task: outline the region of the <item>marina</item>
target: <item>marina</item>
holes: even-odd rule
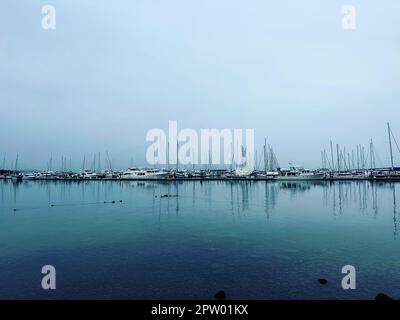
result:
[[[282,168],[272,147],[264,140],[262,157],[257,158],[257,153],[253,163],[247,163],[248,154],[246,154],[246,148],[241,147],[245,160],[245,165],[232,165],[228,168],[218,167],[210,165],[199,165],[200,169],[196,169],[196,165],[186,166],[179,166],[178,155],[178,142],[176,150],[177,165],[173,167],[168,163],[166,168],[153,166],[152,168],[140,167],[131,167],[121,170],[113,170],[111,161],[108,152],[106,152],[106,169],[102,170],[100,164],[100,153],[94,155],[91,169],[87,169],[85,156],[83,160],[82,171],[72,171],[70,158],[68,169],[66,157],[62,156],[60,170],[52,170],[53,162],[53,155],[47,164],[47,170],[18,170],[19,158],[18,153],[14,162],[6,169],[6,153],[3,157],[3,164],[0,170],[0,179],[11,180],[18,182],[26,180],[46,180],[81,181],[85,180],[100,181],[183,181],[190,180],[194,181],[211,180],[254,180],[291,181],[328,180],[332,181],[339,180],[361,180],[400,181],[400,167],[395,167],[393,143],[400,154],[400,148],[388,122],[387,129],[389,146],[390,166],[377,167],[377,160],[378,156],[371,138],[368,149],[361,145],[357,145],[356,151],[346,152],[346,147],[342,148],[336,143],[336,153],[332,141],[330,141],[330,157],[325,150],[321,151],[321,158],[322,164],[320,168],[310,170],[290,163],[288,168]]]
[[[391,181],[400,181],[400,167],[393,170],[389,168],[366,170],[343,171],[339,172],[324,170],[307,170],[297,167],[270,172],[254,171],[246,175],[238,175],[235,171],[225,170],[203,170],[199,171],[185,170],[149,169],[128,168],[126,171],[117,171],[97,172],[86,170],[79,172],[41,171],[29,172],[0,170],[0,179],[11,180],[18,182],[29,180],[41,180],[52,181],[56,180],[69,181],[84,181],[88,180],[93,181],[176,181],[231,180],[290,181],[328,180],[332,181],[337,180],[368,180]]]

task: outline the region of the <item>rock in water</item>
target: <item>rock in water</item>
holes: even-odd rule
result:
[[[375,298],[375,300],[393,300],[392,298],[387,295],[383,293],[379,293]]]
[[[220,301],[225,300],[226,296],[225,292],[221,290],[222,291],[217,292],[214,297],[216,300]]]

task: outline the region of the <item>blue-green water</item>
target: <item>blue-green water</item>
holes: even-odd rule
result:
[[[225,290],[228,299],[373,299],[379,291],[400,298],[400,237],[397,233],[399,216],[396,212],[396,189],[400,190],[400,185],[391,183],[349,182],[321,183],[235,182],[193,182],[171,183],[141,182],[40,182],[28,181],[17,184],[10,181],[0,181],[0,299],[46,298],[51,299],[111,298],[142,299],[211,299],[218,290]],[[357,272],[357,290],[343,290],[341,286],[341,267],[348,264],[355,265]],[[41,286],[41,267],[50,264],[57,269],[57,289],[45,291]],[[319,277],[328,279],[328,285],[318,284]],[[174,197],[159,197],[165,193]]]

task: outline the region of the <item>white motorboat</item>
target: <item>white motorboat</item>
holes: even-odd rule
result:
[[[34,179],[40,180],[51,179],[52,179],[56,177],[56,173],[53,171],[41,171],[43,172],[38,172],[34,173],[35,177]]]
[[[150,179],[156,180],[160,179],[164,179],[170,174],[167,172],[161,171],[157,169],[144,169],[132,168],[128,168],[128,170],[123,172],[121,175],[121,179],[128,180],[141,180]]]
[[[291,167],[288,169],[279,169],[279,175],[274,179],[279,180],[287,181],[300,180],[322,180],[326,177],[325,173],[309,171],[301,167]]]
[[[84,179],[96,179],[98,177],[97,173],[90,170],[85,170],[87,169],[83,170],[79,175],[79,178]]]
[[[23,179],[26,180],[35,180],[37,175],[35,174],[37,173],[31,172],[23,174]]]

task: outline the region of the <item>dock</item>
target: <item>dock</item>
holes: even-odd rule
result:
[[[79,172],[59,172],[39,171],[35,172],[11,171],[0,171],[0,179],[18,182],[25,181],[69,181],[73,182],[88,181],[160,181],[164,182],[181,181],[360,181],[364,180],[373,181],[400,181],[400,168],[395,168],[395,170],[385,168],[379,169],[360,171],[346,171],[338,172],[323,170],[308,170],[304,172],[296,171],[292,171],[284,173],[279,171],[273,173],[269,172],[257,171],[252,172],[246,175],[236,175],[235,171],[227,170],[213,170],[193,172],[189,170],[187,171],[160,170],[150,169],[154,172],[164,173],[161,175],[127,175],[123,173],[126,171],[102,172],[91,172],[90,174]]]

